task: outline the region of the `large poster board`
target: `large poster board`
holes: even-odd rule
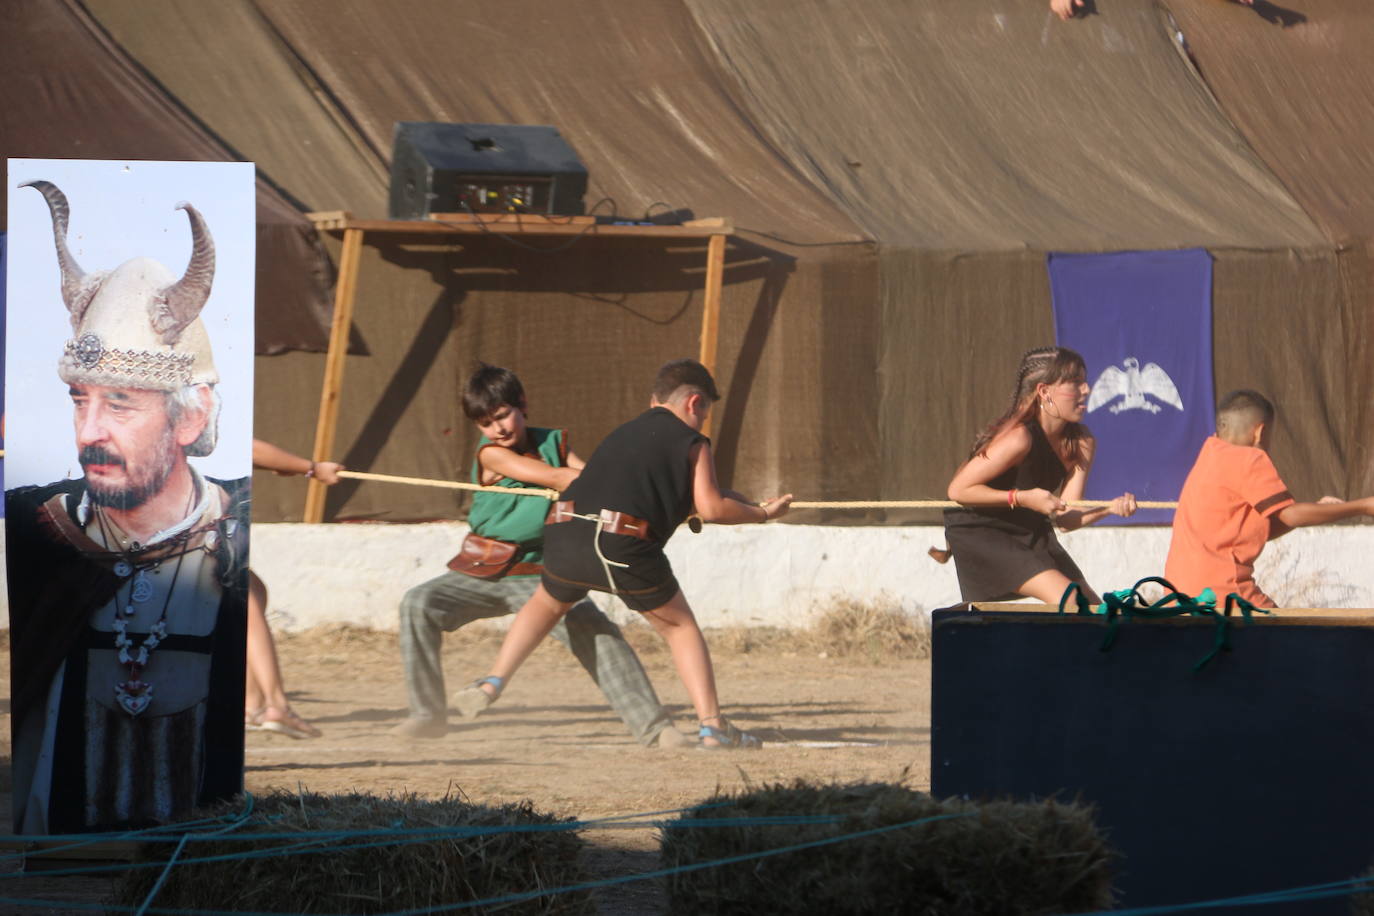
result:
[[[8,163],[6,378],[6,544],[10,609],[14,830],[26,834],[74,833],[175,822],[198,805],[234,795],[242,789],[242,725],[251,441],[255,201],[253,165],[229,163],[10,159]]]

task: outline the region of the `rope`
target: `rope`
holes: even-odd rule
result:
[[[634,874],[589,881],[571,885],[518,892],[477,900],[445,903],[414,909],[390,911],[383,916],[421,916],[462,910],[481,909],[707,869],[821,847],[941,821],[974,817],[975,811],[932,816],[800,843]],[[793,815],[776,817],[732,818],[673,822],[674,827],[702,828],[806,824],[838,824],[846,821],[847,815]],[[107,904],[88,904],[0,897],[0,903],[44,909],[64,908],[87,909],[103,912],[142,913],[146,910]],[[256,913],[247,911],[189,910],[154,906],[146,912],[176,916],[283,916],[279,913]],[[251,853],[181,860],[176,865],[258,857]],[[576,830],[599,822],[575,822],[541,826],[546,830]],[[520,831],[498,828],[473,829],[472,833],[495,834]],[[171,868],[175,855],[173,861],[142,864],[149,866]],[[665,823],[657,820],[645,825],[661,831]],[[439,831],[424,831],[453,834],[455,827]],[[322,836],[336,835],[335,831],[321,831]],[[405,834],[411,831],[398,830],[393,833]],[[148,908],[151,897],[142,904]],[[310,852],[325,851],[318,848]]]
[[[170,831],[189,826],[185,824],[109,834],[81,834],[66,838],[86,842],[99,842],[111,839],[138,839],[176,842],[177,848],[167,861],[129,863],[46,872],[48,876],[101,873],[136,868],[163,868],[210,862],[323,852],[437,839],[507,833],[573,831],[589,828],[663,829],[662,816],[724,805],[699,806],[544,825],[512,825],[472,828],[446,827],[411,829],[386,828],[349,831],[322,831],[303,834],[228,833],[243,826],[253,809],[250,795],[245,811],[192,824],[219,824],[222,829],[167,836]],[[387,916],[419,916],[502,905],[685,873],[826,846],[939,821],[976,816],[971,812],[935,816],[706,861],[569,885],[508,894],[480,900],[456,902],[383,914]],[[1366,875],[1348,879],[1217,899],[1098,912],[1087,916],[1156,916],[1222,907],[1298,902],[1374,892],[1374,883]],[[171,916],[283,916],[279,913],[209,910],[194,911],[151,906],[152,894],[139,908],[102,903],[0,897],[0,904],[39,912],[57,909],[128,913],[143,911]],[[288,851],[280,847],[226,855],[187,858],[179,857],[188,841],[209,840],[214,833],[230,834],[222,838],[247,841],[309,838],[316,841]],[[785,815],[766,817],[688,819],[672,823],[675,828],[701,828],[837,824],[844,822],[844,815]],[[378,836],[388,838],[380,843],[322,846],[318,843]],[[0,874],[0,885],[26,877],[22,872]],[[0,836],[0,840],[30,842],[35,836]]]
[[[1165,578],[1154,576],[1141,579],[1130,588],[1108,593],[1094,613],[1079,582],[1070,582],[1060,599],[1058,613],[1063,615],[1071,597],[1076,599],[1077,615],[1087,616],[1097,613],[1107,618],[1107,632],[1099,651],[1109,651],[1116,639],[1119,620],[1133,618],[1157,619],[1186,615],[1213,618],[1215,622],[1214,641],[1210,652],[1192,667],[1194,672],[1200,671],[1222,651],[1231,651],[1228,632],[1232,610],[1239,609],[1246,623],[1253,622],[1253,613],[1270,614],[1267,610],[1258,608],[1235,592],[1227,595],[1222,613],[1217,611],[1215,594],[1209,587],[1195,598],[1179,591]],[[1164,588],[1167,594],[1153,603],[1148,603],[1139,589],[1146,584],[1155,584]]]
[[[556,499],[558,495],[557,491],[531,488],[514,488],[495,486],[487,486],[455,481],[400,476],[341,470],[338,476],[345,478],[418,486],[423,486],[479,492],[491,492],[509,495],[534,496],[549,499]]]
[[[543,489],[488,486],[452,481],[369,473],[343,470],[339,472],[339,477],[388,483],[494,493],[557,499],[557,491]],[[792,509],[917,508],[954,508],[961,504],[951,500],[922,499],[916,500],[824,501],[792,501]],[[1138,501],[1137,506],[1144,509],[1177,509],[1177,501]],[[1109,507],[1113,502],[1109,500],[1078,500],[1069,505],[1082,508]]]
[[[949,500],[925,499],[920,500],[834,501],[793,501],[790,507],[796,509],[876,508],[956,508],[962,504]],[[1138,508],[1149,509],[1168,509],[1177,508],[1177,501],[1151,501],[1137,500],[1136,504]],[[1067,503],[1074,507],[1085,508],[1108,507],[1113,504],[1113,500],[1078,500]]]

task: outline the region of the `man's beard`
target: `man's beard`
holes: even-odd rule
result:
[[[137,508],[162,491],[173,469],[176,443],[173,430],[169,425],[152,449],[147,460],[138,462],[138,466],[132,470],[123,456],[117,455],[100,446],[88,446],[81,449],[78,456],[83,468],[91,464],[113,464],[124,468],[126,480],[123,484],[113,484],[86,476],[87,489],[93,502],[101,506],[125,511]]]

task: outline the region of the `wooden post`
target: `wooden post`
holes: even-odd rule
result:
[[[316,462],[329,460],[334,443],[344,365],[351,332],[353,310],[364,230],[351,228],[344,230],[334,308],[312,459]],[[323,520],[326,485],[313,478],[308,481],[303,522],[318,523]]]
[[[714,375],[716,368],[719,328],[719,318],[726,239],[724,234],[714,234],[709,237],[701,332],[699,361]],[[701,433],[709,436],[711,431],[711,416],[708,414]]]

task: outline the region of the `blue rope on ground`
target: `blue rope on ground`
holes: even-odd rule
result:
[[[1155,916],[1206,909],[1224,908],[1245,905],[1262,905],[1299,902],[1345,896],[1368,891],[1374,891],[1374,878],[1358,877],[1343,880],[1261,893],[1178,904],[1159,905],[1118,910],[1098,911],[1079,916]]]
[[[95,833],[38,835],[0,835],[0,842],[11,844],[70,841],[68,846],[50,847],[46,851],[64,851],[107,842],[137,841],[142,842],[178,842],[182,833],[199,831],[203,827],[220,827],[202,834],[207,837],[223,834],[241,825],[251,817],[256,802],[251,793],[245,793],[245,808],[238,813],[135,830]],[[592,828],[624,821],[633,821],[726,806],[729,802],[628,814],[552,825],[512,825],[501,828],[431,828],[441,832],[470,829],[477,833],[498,832],[516,832],[522,830],[558,830]],[[317,838],[323,836],[358,837],[402,833],[420,834],[426,831],[405,831],[394,827],[352,831],[327,831],[296,833],[241,833],[234,837],[219,836],[220,839],[288,839]],[[19,852],[0,857],[0,861],[13,858],[23,858],[27,853]],[[653,826],[654,822],[631,826]]]
[[[162,872],[142,904],[137,910],[135,916],[144,916],[152,902],[160,891],[184,847],[189,834],[183,834],[181,840],[166,864]]]
[[[44,877],[89,876],[139,867],[164,869],[140,907],[93,903],[0,897],[0,904],[37,910],[58,909],[129,913],[140,916],[288,916],[278,912],[188,910],[151,906],[174,866],[353,850],[433,840],[437,838],[574,830],[662,828],[661,816],[703,809],[699,806],[546,825],[514,825],[486,828],[455,827],[406,830],[398,828],[282,834],[262,833],[224,835],[244,825],[253,814],[253,797],[248,794],[244,809],[236,814],[144,830],[102,834],[82,834],[43,838],[74,841],[59,848],[68,850],[113,840],[174,841],[178,844],[166,861],[67,869],[45,872]],[[478,900],[389,912],[381,916],[421,916],[522,902],[548,896],[590,890],[708,869],[811,849],[940,821],[974,816],[974,811],[930,817],[736,856],[554,888],[521,892]],[[1301,902],[1374,891],[1374,878],[1361,877],[1344,880],[1226,898],[1091,913],[1086,916],[1152,916],[1237,906]],[[835,823],[845,819],[844,815],[796,815],[752,818],[708,818],[677,822],[673,826],[706,829],[747,826],[787,826]],[[304,841],[291,846],[196,858],[180,858],[190,844],[211,839],[251,841],[297,839]],[[349,838],[387,838],[365,843],[339,843]],[[0,838],[11,841],[32,842],[32,835]],[[0,880],[31,877],[22,873],[0,875]]]
[[[100,833],[41,835],[0,835],[0,841],[9,846],[37,842],[66,842],[65,846],[47,847],[46,852],[65,852],[103,843],[133,841],[146,842],[177,841],[182,833],[225,823],[226,817],[222,816],[134,830]],[[254,808],[252,794],[246,794],[246,806],[243,812],[232,816],[231,827],[246,821]],[[29,854],[24,851],[0,855],[0,863],[24,858]]]
[[[310,833],[260,833],[220,836],[247,819],[248,811],[236,816],[233,822],[217,831],[187,834],[181,839],[173,859],[178,857],[184,842],[239,840],[247,842],[299,839],[303,842],[242,852],[179,859],[178,864],[187,865],[286,857],[307,854],[315,855],[412,844],[437,840],[519,833],[559,832],[598,828],[632,829],[659,828],[660,820],[629,820],[633,818],[653,818],[701,808],[694,806],[635,815],[619,815],[601,819],[541,825],[508,825],[496,827],[442,827],[417,829],[387,828],[350,831],[322,831]],[[793,815],[757,818],[704,819],[688,822],[695,828],[754,826],[791,826],[835,823],[843,819],[843,815]],[[91,865],[45,871],[46,877],[94,876],[140,869],[164,868],[169,862],[151,861],[140,863],[117,863],[105,865]],[[24,873],[0,874],[0,881],[24,879]],[[346,842],[352,838],[384,838],[368,843]],[[137,832],[102,836],[138,839]]]
[[[511,894],[477,900],[390,912],[380,916],[420,916],[513,903],[561,894],[594,889],[739,863],[885,833],[940,821],[975,816],[975,811],[954,814],[940,815],[792,845],[704,862],[555,888]],[[132,912],[172,916],[289,916],[279,912],[225,911],[217,910],[189,910],[155,907],[146,910],[106,905],[101,908],[108,912]],[[49,908],[74,906],[70,904],[7,898],[0,898],[0,903],[19,905],[34,905]],[[770,824],[778,820],[789,821],[793,818],[737,819],[734,824]],[[74,905],[81,909],[97,908],[95,905]],[[726,822],[722,821],[712,826],[723,826]]]
[[[589,825],[583,821],[554,825],[517,825],[489,828],[430,828],[408,831],[397,828],[379,834],[387,838],[367,843],[334,842],[356,835],[378,836],[380,831],[336,832],[291,835],[310,837],[307,841],[265,849],[181,859],[179,864],[187,865],[286,857],[309,854],[314,855],[398,846],[452,838],[466,838],[518,833],[553,832],[585,829]],[[838,815],[806,816],[708,821],[696,827],[780,826],[835,823],[843,818]],[[120,873],[135,869],[163,868],[165,861],[142,862],[78,867],[45,871],[48,877],[95,876],[104,873]],[[619,829],[656,829],[661,825],[658,821],[620,823]],[[256,834],[250,836],[217,838],[223,840],[277,840],[284,834]],[[24,878],[23,874],[0,875],[0,880]],[[192,843],[199,838],[190,836]],[[334,845],[319,845],[329,842]]]

